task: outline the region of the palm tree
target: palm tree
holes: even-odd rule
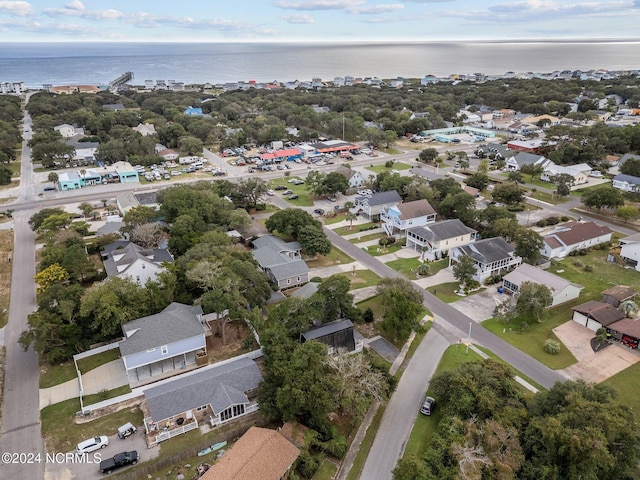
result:
[[[52,182],[55,188],[57,184],[59,179],[59,178],[58,174],[55,172],[50,172],[48,175],[48,181]]]
[[[357,215],[353,213],[349,212],[346,216],[346,220],[350,221],[350,229],[353,229],[353,221],[357,219]]]

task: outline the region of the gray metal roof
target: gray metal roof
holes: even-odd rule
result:
[[[518,152],[513,158],[515,159],[518,165],[532,165],[539,161],[544,156],[529,153],[525,152]]]
[[[309,282],[295,291],[290,295],[293,297],[305,298],[309,298],[318,291],[319,282]]]
[[[627,153],[622,156],[618,162],[619,167],[620,166],[623,165],[626,161],[632,159],[636,159],[640,160],[640,155],[631,154]]]
[[[512,256],[511,254],[514,252],[515,248],[509,244],[501,237],[497,237],[480,240],[475,242],[461,247],[455,247],[464,254],[471,256],[475,260],[483,264],[489,264]]]
[[[346,319],[338,321],[329,323],[318,328],[313,329],[303,333],[302,335],[308,340],[316,339],[332,333],[338,332],[349,328],[353,328],[353,324],[350,320]]]
[[[465,225],[458,219],[450,219],[426,226],[409,228],[408,231],[422,238],[432,241],[439,241],[476,232],[475,230]]]
[[[129,355],[165,345],[178,341],[200,335],[204,335],[204,329],[198,316],[202,314],[202,307],[198,305],[194,306],[173,302],[160,313],[137,319],[127,323],[122,326],[125,337],[118,345],[123,356]]]
[[[255,362],[247,358],[243,358],[220,366],[208,369],[189,375],[182,375],[175,380],[158,386],[145,389],[144,393],[152,418],[156,423],[200,406],[210,405],[216,414],[235,404],[249,403],[245,393],[258,387],[262,379],[260,371]]]
[[[508,281],[513,284],[519,287],[525,282],[530,282],[545,285],[551,290],[553,294],[559,293],[571,284],[571,282],[553,274],[528,264],[524,263],[511,272],[504,276],[504,280]]]
[[[640,185],[640,177],[633,176],[625,174],[619,174],[614,177],[613,176],[613,181],[625,182],[631,185]]]

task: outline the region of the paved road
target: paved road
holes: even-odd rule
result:
[[[4,396],[2,404],[2,425],[0,433],[0,453],[44,454],[44,447],[40,428],[39,403],[39,375],[37,355],[32,348],[25,352],[17,342],[21,332],[27,328],[27,316],[36,309],[34,280],[35,270],[34,245],[35,237],[28,225],[28,219],[33,212],[23,211],[14,214],[14,245],[12,283],[8,324],[4,330],[4,335],[6,350]],[[5,464],[0,467],[0,479],[38,479],[44,476],[44,463],[23,463],[13,463]],[[20,200],[30,199],[33,195],[30,154],[24,139],[21,172]],[[31,121],[26,115],[25,124],[30,127]]]
[[[432,327],[419,345],[401,377],[396,390],[389,401],[376,436],[360,476],[361,479],[373,480],[392,479],[391,473],[403,451],[412,429],[416,416],[430,380],[433,375],[442,355],[450,343],[447,339]]]

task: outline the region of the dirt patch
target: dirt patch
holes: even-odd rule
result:
[[[245,348],[246,343],[252,336],[247,325],[242,321],[235,321],[230,323],[225,326],[226,336],[226,344],[224,344],[221,332],[218,328],[217,322],[211,320],[209,323],[212,333],[206,337],[207,345],[208,363],[211,364],[248,352],[250,349]],[[251,349],[255,348],[256,344],[252,344]]]
[[[356,325],[357,331],[361,333],[363,337],[368,338],[372,338],[376,336],[380,335],[382,317],[375,317],[374,322],[368,323],[364,323]]]
[[[145,402],[139,397],[127,400],[99,409],[93,411],[87,415],[76,415],[73,421],[77,424],[83,424],[125,409],[129,409],[130,411],[134,411],[134,409],[139,408],[142,410],[141,405]]]

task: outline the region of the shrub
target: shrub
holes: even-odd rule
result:
[[[529,327],[529,325],[526,321],[522,321],[520,324],[520,330],[521,332],[525,332]]]
[[[387,246],[392,245],[396,242],[396,238],[392,236],[388,236],[386,237],[380,238],[378,242],[380,246],[384,246],[383,247]]]
[[[566,222],[570,220],[570,217],[569,217],[565,215],[566,216],[562,216],[561,219],[562,222]]]
[[[305,478],[312,478],[320,467],[320,458],[316,455],[312,455],[308,452],[304,452],[300,455],[298,464],[297,469]]]
[[[584,271],[587,272],[593,272],[593,266],[591,265],[584,265]]]
[[[392,160],[389,160],[385,162],[385,167],[388,168],[392,168],[394,164]]]
[[[321,283],[323,279],[322,277],[315,276],[310,279],[310,282],[314,282]]]
[[[586,249],[581,249],[578,251],[578,255],[582,256],[586,256],[588,252],[587,251]]]
[[[508,210],[511,212],[518,212],[523,211],[525,210],[525,206],[520,204],[515,204],[517,205],[511,205],[507,206],[507,210]]]
[[[545,352],[556,355],[560,352],[561,348],[560,342],[557,341],[552,339],[547,339],[544,344],[543,348]]]
[[[333,456],[340,459],[344,458],[346,454],[348,448],[346,440],[342,435],[337,435],[336,438],[331,440],[326,443],[326,451]]]
[[[365,323],[372,323],[374,320],[374,315],[372,310],[369,306],[363,313],[362,317]]]
[[[573,263],[574,266],[578,267],[582,267],[582,262],[579,260],[574,260]]]

